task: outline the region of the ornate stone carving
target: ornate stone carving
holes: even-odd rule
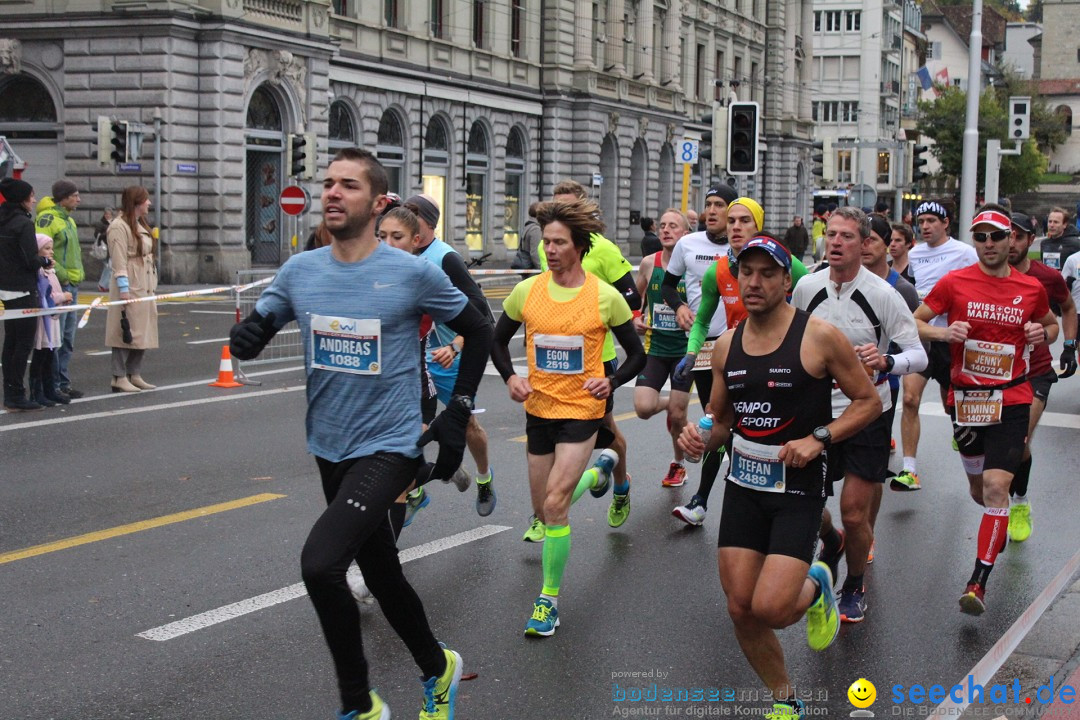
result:
[[[666,127],[666,143],[672,143],[676,135],[676,125],[673,123],[668,123]]]
[[[647,134],[649,126],[649,118],[643,115],[639,118],[638,129],[638,135],[643,138]]]
[[[620,114],[617,112],[611,112],[609,118],[608,129],[609,133],[616,133],[617,131],[620,118]]]
[[[315,7],[311,9],[312,17],[312,23],[315,28],[321,29],[327,24],[327,11],[323,8],[319,7]]]
[[[17,74],[21,72],[22,47],[19,40],[11,38],[0,38],[0,74]]]
[[[306,93],[306,66],[304,60],[285,50],[269,51],[263,49],[249,48],[244,61],[245,83],[249,83],[256,75],[265,70],[269,75],[267,79],[271,84],[280,85],[283,81],[290,83],[299,97],[304,97]]]

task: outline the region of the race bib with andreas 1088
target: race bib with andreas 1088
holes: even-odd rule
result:
[[[370,375],[381,374],[381,322],[377,319],[359,319],[311,315],[311,367],[336,372]]]

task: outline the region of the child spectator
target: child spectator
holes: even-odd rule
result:
[[[30,375],[30,396],[32,400],[45,407],[52,407],[59,403],[67,404],[71,401],[67,396],[58,393],[53,379],[57,360],[56,355],[62,341],[59,315],[47,315],[38,317],[38,325],[32,356]],[[62,290],[54,269],[52,266],[39,270],[38,289],[41,300],[41,307],[46,309],[72,303],[72,294]],[[53,239],[47,235],[38,233],[36,237],[40,256],[53,260]]]

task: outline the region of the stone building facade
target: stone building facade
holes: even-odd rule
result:
[[[30,164],[26,176],[43,196],[54,179],[65,175],[80,184],[84,202],[76,219],[84,229],[132,183],[160,192],[161,268],[164,282],[224,282],[244,268],[280,265],[303,241],[318,217],[318,181],[306,181],[314,206],[298,223],[281,213],[276,200],[287,176],[286,139],[290,133],[315,132],[320,170],[339,147],[358,145],[373,150],[390,172],[392,190],[404,196],[424,190],[442,201],[441,235],[463,252],[506,260],[512,255],[528,204],[548,196],[553,183],[568,176],[585,184],[601,203],[610,236],[635,256],[641,231],[632,220],[680,203],[682,171],[674,153],[684,137],[708,137],[709,117],[732,94],[762,102],[763,155],[759,175],[741,180],[741,189],[765,201],[768,228],[782,231],[793,214],[809,210],[809,66],[811,25],[810,0],[598,0],[436,0],[427,4],[389,0],[147,0],[75,0],[59,15],[51,0],[8,5],[0,40],[0,131]],[[97,117],[141,122],[147,130],[138,164],[123,171],[97,162]],[[704,185],[727,179],[722,170],[704,162],[694,167],[689,206],[700,206]],[[160,126],[160,167],[154,163],[154,119]]]

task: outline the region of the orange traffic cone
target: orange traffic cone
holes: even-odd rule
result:
[[[222,351],[219,367],[219,372],[217,381],[208,385],[214,387],[231,388],[242,387],[242,384],[237,382],[234,377],[231,354],[228,345],[224,345]]]

